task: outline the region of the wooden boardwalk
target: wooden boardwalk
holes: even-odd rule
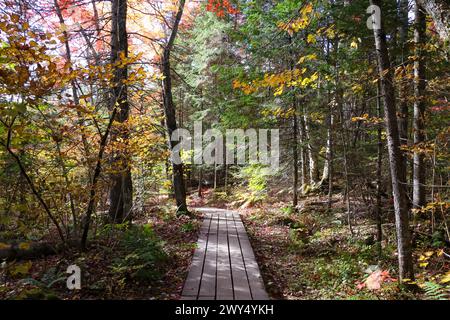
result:
[[[197,210],[203,212],[205,217],[201,227],[197,248],[194,253],[192,264],[183,288],[181,299],[186,300],[268,300],[269,298],[265,290],[261,275],[249,240],[239,214],[231,211],[222,209],[203,208]]]

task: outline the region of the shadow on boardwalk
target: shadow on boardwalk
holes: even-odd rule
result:
[[[193,258],[191,267],[183,288],[181,299],[186,300],[269,300],[268,296],[249,240],[243,224],[238,213],[224,209],[208,208],[197,208],[196,210],[202,212],[205,217],[200,230],[198,245]]]

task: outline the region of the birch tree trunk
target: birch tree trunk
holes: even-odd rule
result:
[[[391,174],[395,213],[399,270],[399,275],[400,281],[407,278],[414,279],[412,256],[411,239],[409,224],[408,205],[405,190],[405,181],[401,181],[402,166],[403,166],[396,112],[395,93],[393,82],[393,71],[391,67],[385,33],[382,25],[379,29],[374,28],[374,36],[379,70],[381,91],[383,98],[389,158],[389,162]],[[381,1],[377,0],[371,0],[370,4],[375,5],[381,8]]]
[[[425,73],[425,64],[423,52],[424,48],[426,24],[425,15],[420,6],[416,1],[415,12],[414,43],[415,43],[415,54],[416,58],[414,64],[414,144],[416,145],[424,142],[425,138],[424,130],[425,130],[424,122],[425,112],[425,90],[426,86]],[[426,202],[425,191],[425,186],[424,188],[426,178],[425,173],[424,154],[416,151],[414,153],[413,192],[413,206],[416,208],[424,206]]]
[[[405,59],[408,55],[407,41],[408,33],[408,12],[409,0],[399,0],[398,11],[399,9],[398,17],[401,23],[399,30],[399,40],[398,45],[400,49],[400,55],[397,59],[399,64],[401,64],[402,71],[402,75],[399,87],[399,113],[398,117],[399,127],[400,142],[402,146],[408,146],[408,134],[409,112],[408,101],[408,87],[406,77],[406,72]],[[402,152],[403,169],[402,176],[402,180],[407,181],[407,172],[408,164],[406,155]]]
[[[309,176],[310,184],[314,184],[317,183],[318,177],[318,175],[317,160],[312,148],[310,130],[311,132],[310,124],[308,116],[305,113],[304,115],[305,137],[307,145],[308,164],[309,166]]]
[[[421,5],[432,18],[434,22],[436,30],[442,40],[446,41],[450,41],[450,5],[448,0],[417,0],[417,3]]]

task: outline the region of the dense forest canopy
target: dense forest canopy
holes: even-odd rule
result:
[[[162,274],[173,275],[170,265],[189,263],[201,216],[194,208],[202,206],[220,206],[241,211],[268,289],[275,298],[329,298],[346,291],[342,298],[367,298],[359,292],[366,290],[368,298],[449,298],[450,271],[449,156],[450,90],[450,6],[446,0],[279,0],[207,0],[203,1],[177,0],[0,0],[0,259],[4,259],[1,276],[15,284],[22,276],[42,281],[37,268],[50,255],[61,256],[65,264],[71,264],[65,253],[78,259],[100,252],[108,256],[107,247],[121,248],[124,256],[106,271],[115,275],[104,297],[120,296],[131,273],[135,289],[144,281],[154,282]],[[208,149],[208,142],[220,140],[233,128],[248,134],[236,148],[244,153],[243,161],[224,161],[229,140],[224,138],[221,147]],[[180,148],[179,132],[191,133],[190,145],[210,151],[212,162],[188,148],[179,153],[181,161],[174,161],[173,151]],[[267,143],[272,155],[278,154],[277,167],[263,161],[262,140],[251,149],[253,128],[258,139],[269,131]],[[323,287],[322,291],[300,276],[303,272]],[[2,297],[10,294],[6,285],[0,291]],[[130,296],[145,295],[138,288]],[[381,295],[372,295],[387,286]]]

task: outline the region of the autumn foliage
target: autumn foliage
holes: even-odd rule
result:
[[[232,5],[229,0],[208,0],[208,3],[206,7],[206,10],[210,12],[214,12],[219,17],[224,17],[226,13],[230,14],[231,15],[235,15],[239,13],[239,10]]]

